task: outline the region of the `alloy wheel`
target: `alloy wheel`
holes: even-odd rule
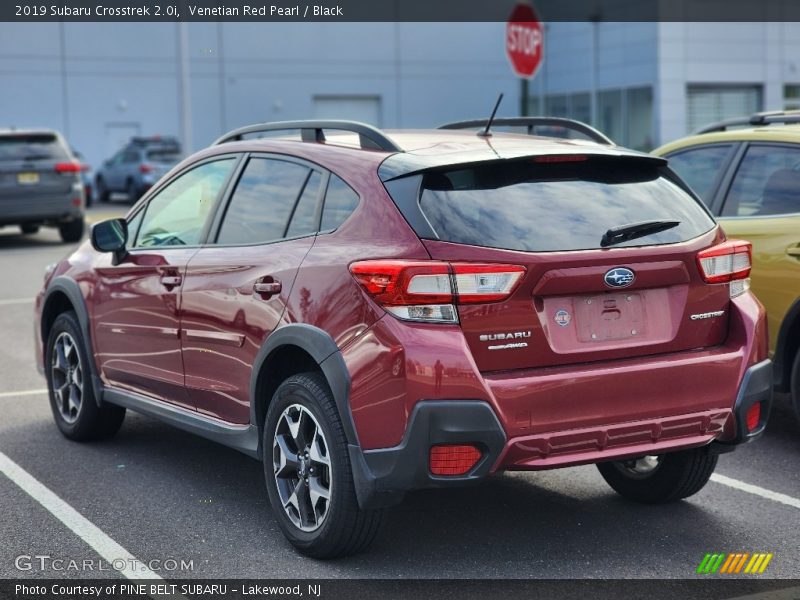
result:
[[[72,424],[77,420],[83,398],[84,375],[81,360],[76,341],[68,332],[61,332],[55,340],[52,356],[51,365],[52,385],[57,407],[61,416],[65,422]]]
[[[301,530],[307,532],[315,531],[322,525],[329,511],[332,487],[331,464],[328,444],[323,431],[318,422],[308,409],[298,404],[292,404],[283,412],[278,420],[273,440],[273,468],[276,485],[283,509],[294,525]]]

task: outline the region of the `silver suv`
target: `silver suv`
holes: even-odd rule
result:
[[[177,139],[170,137],[153,136],[151,137],[135,137],[111,158],[105,161],[96,174],[95,185],[97,197],[100,202],[109,202],[112,194],[119,192],[126,194],[131,202],[136,201],[181,159],[181,149]]]
[[[34,234],[43,226],[58,227],[63,242],[77,242],[83,237],[85,200],[81,174],[83,168],[73,155],[62,136],[57,132],[50,130],[0,130],[0,227],[17,224],[25,234]]]

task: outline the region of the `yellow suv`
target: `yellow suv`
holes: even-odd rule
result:
[[[670,165],[696,192],[719,221],[729,237],[751,241],[753,251],[752,288],[767,310],[770,335],[770,351],[773,356],[776,390],[790,393],[795,410],[800,417],[800,112],[786,112],[758,113],[746,118],[731,120],[708,126],[695,134],[670,143],[655,150],[653,154],[668,158]]]

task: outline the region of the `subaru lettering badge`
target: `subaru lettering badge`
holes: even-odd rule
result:
[[[635,276],[634,272],[628,268],[618,267],[607,271],[603,279],[608,287],[618,288],[627,287],[633,283]]]

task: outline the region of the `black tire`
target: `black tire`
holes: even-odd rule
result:
[[[83,237],[85,229],[85,225],[83,217],[71,221],[59,224],[59,231],[62,241],[66,243],[73,243],[81,241]]]
[[[275,392],[268,409],[263,430],[264,468],[268,497],[279,525],[289,542],[301,553],[314,558],[327,559],[350,555],[365,550],[378,535],[385,518],[385,510],[361,510],[356,497],[346,438],[337,409],[326,381],[321,374],[312,372],[295,375],[284,381]],[[325,503],[325,513],[320,519],[313,510],[304,514],[313,517],[315,531],[304,530],[290,518],[291,506],[288,510],[281,499],[279,490],[273,461],[276,454],[274,443],[277,434],[287,421],[286,415],[300,406],[314,418],[303,417],[315,430],[321,429],[326,455],[330,465],[327,474],[329,481],[329,501]],[[288,487],[303,490],[302,476],[297,475],[296,483],[288,478],[282,480]],[[304,472],[314,473],[314,462],[302,463]],[[301,446],[303,444],[295,444],[294,450]],[[304,441],[307,434],[300,434]],[[313,465],[306,471],[306,464]]]
[[[795,414],[800,424],[800,350],[795,355],[791,372],[790,387],[790,395]]]
[[[55,319],[47,339],[45,366],[50,403],[56,425],[64,436],[74,441],[89,441],[109,438],[116,434],[122,424],[126,412],[124,408],[104,403],[101,407],[97,404],[91,382],[88,357],[78,321],[74,312],[63,312]],[[72,351],[59,354],[56,345],[68,339],[72,341]],[[67,394],[75,394],[72,400],[79,399],[77,409],[68,409],[69,400],[65,402],[65,384]],[[57,361],[61,363],[61,368],[69,364],[72,368],[68,377],[65,370],[56,366]],[[71,375],[80,369],[80,375]]]
[[[28,235],[34,234],[38,233],[40,229],[40,225],[36,224],[21,224],[20,227],[22,233]]]
[[[100,203],[106,203],[110,202],[110,193],[105,184],[104,180],[101,178],[97,178],[95,185],[95,191],[97,198]]]
[[[605,481],[620,495],[630,500],[647,504],[665,503],[680,500],[696,493],[704,487],[716,467],[718,455],[709,453],[707,447],[700,448],[659,455],[657,466],[650,471],[642,473],[635,473],[632,466],[637,460],[607,462],[598,464],[598,468]]]
[[[133,180],[129,180],[126,186],[126,193],[130,202],[135,203],[143,195]]]

